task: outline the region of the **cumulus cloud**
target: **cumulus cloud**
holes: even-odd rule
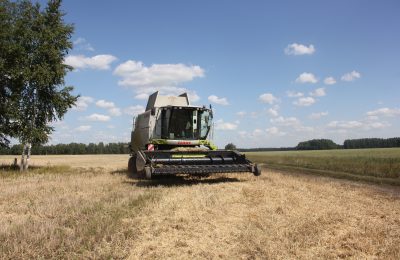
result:
[[[331,128],[339,128],[346,129],[359,128],[363,126],[364,124],[362,122],[358,121],[330,121],[327,126]]]
[[[312,97],[303,97],[293,102],[294,105],[299,106],[309,106],[315,103],[317,101]]]
[[[347,130],[356,129],[365,130],[376,129],[380,129],[385,128],[390,126],[390,124],[386,122],[364,121],[332,121],[326,125],[330,128],[336,129],[343,132],[343,131]]]
[[[312,96],[319,97],[326,96],[325,88],[318,88],[316,89],[312,92],[308,93]]]
[[[110,64],[116,60],[117,58],[111,55],[98,55],[91,57],[87,57],[83,55],[70,55],[65,58],[64,63],[65,64],[71,66],[75,69],[89,69],[102,70],[106,70],[110,69]]]
[[[283,117],[281,116],[273,119],[269,119],[272,124],[284,127],[290,128],[291,131],[300,132],[314,132],[314,128],[312,127],[304,126],[301,122],[300,120],[295,117]],[[279,131],[280,134],[281,132],[281,135],[286,135],[286,133],[284,132]],[[277,129],[270,129],[270,131],[274,132]]]
[[[85,132],[90,130],[91,128],[91,126],[89,125],[82,125],[80,126],[76,128],[75,127],[75,131],[81,132]]]
[[[240,111],[236,113],[237,116],[242,117],[246,115],[247,113],[244,111]]]
[[[108,113],[112,116],[120,116],[122,114],[121,109],[117,107],[113,107],[113,108],[108,109]]]
[[[108,113],[113,116],[120,116],[122,113],[120,109],[121,108],[116,107],[116,105],[112,102],[111,102],[104,100],[99,100],[96,102],[96,106],[102,108],[107,109]]]
[[[270,119],[270,121],[271,123],[283,126],[293,126],[300,125],[300,121],[295,117],[287,117],[287,118],[280,116],[281,117]]]
[[[73,40],[73,45],[74,49],[80,50],[93,51],[94,51],[94,48],[90,45],[92,44],[88,43],[86,39],[81,37],[79,37],[79,38],[74,41]]]
[[[322,117],[329,115],[328,114],[328,112],[320,112],[316,113],[313,113],[310,115],[309,116],[310,119],[315,119],[313,120],[320,119]]]
[[[268,109],[267,113],[271,116],[276,117],[279,115],[278,110],[278,109],[279,108],[276,107]]]
[[[107,109],[115,107],[115,104],[112,102],[108,102],[104,100],[99,100],[96,102],[96,106],[98,106],[98,107]]]
[[[219,97],[215,95],[212,95],[208,97],[208,100],[213,103],[221,105],[229,105],[229,103],[227,99],[228,98],[223,97],[225,98],[219,98]]]
[[[271,127],[266,129],[266,133],[269,135],[276,136],[282,136],[286,135],[286,133],[281,131],[280,130],[278,127]]]
[[[278,100],[273,94],[269,93],[264,93],[259,96],[259,99],[261,102],[271,104],[271,105],[278,101]]]
[[[177,64],[154,64],[150,66],[146,66],[140,61],[129,60],[117,66],[113,74],[121,78],[118,83],[119,85],[123,86],[132,87],[136,94],[135,98],[140,99],[146,99],[148,96],[156,91],[160,91],[160,94],[165,95],[178,95],[187,92],[191,101],[195,102],[200,99],[196,93],[185,88],[179,87],[180,84],[191,81],[196,78],[204,77],[204,71],[200,66],[194,65],[187,65],[179,63]]]
[[[314,53],[315,51],[315,49],[313,45],[311,44],[308,46],[301,44],[296,43],[292,43],[287,46],[284,51],[286,55],[310,55]]]
[[[304,94],[300,92],[291,91],[287,91],[286,93],[288,97],[292,98],[296,98],[304,96]]]
[[[354,81],[356,79],[361,78],[361,74],[358,72],[353,70],[352,72],[344,74],[341,78],[342,81],[348,81],[346,82]]]
[[[313,83],[313,84],[318,82],[318,80],[315,76],[314,74],[305,72],[301,74],[300,74],[298,78],[294,81],[297,83]]]
[[[220,130],[236,130],[238,126],[236,123],[224,122],[224,120],[220,119],[215,122],[215,129]]]
[[[94,102],[94,99],[92,97],[86,96],[80,96],[76,102],[75,105],[72,109],[74,110],[81,111],[85,111],[89,105],[89,104]]]
[[[139,114],[144,112],[145,111],[145,107],[140,105],[136,105],[134,106],[130,106],[124,109],[124,113],[131,116],[135,116]]]
[[[332,77],[328,77],[324,79],[324,83],[327,85],[332,85],[336,83],[336,80]]]
[[[384,116],[389,117],[400,116],[400,109],[393,108],[393,109],[385,107],[386,108],[382,108],[375,110],[367,112],[367,116]]]
[[[86,117],[86,119],[90,121],[94,121],[105,122],[110,120],[110,116],[109,116],[95,113],[91,115]]]

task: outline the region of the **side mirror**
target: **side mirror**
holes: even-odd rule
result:
[[[156,111],[155,108],[152,108],[151,111],[151,115],[154,116]]]

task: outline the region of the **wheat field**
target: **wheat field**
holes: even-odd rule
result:
[[[61,258],[166,259],[309,259],[313,258],[400,259],[400,187],[376,185],[323,177],[281,172],[264,168],[263,176],[257,177],[250,174],[223,174],[201,179],[177,177],[150,181],[131,179],[126,176],[127,155],[84,155],[80,156],[32,156],[32,164],[41,168],[34,167],[27,173],[11,172],[0,169],[0,258],[5,259]],[[11,156],[0,156],[0,164],[8,164],[13,161]]]

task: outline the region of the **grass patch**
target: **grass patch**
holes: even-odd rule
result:
[[[365,149],[343,150],[315,151],[297,151],[275,152],[258,152],[246,153],[248,157],[256,162],[283,168],[281,167],[303,168],[313,170],[317,170],[329,172],[337,172],[343,174],[367,177],[381,178],[399,180],[400,178],[400,148],[386,148],[384,149]]]
[[[342,172],[323,170],[313,169],[301,167],[290,166],[278,164],[270,164],[263,166],[268,169],[276,170],[293,173],[300,173],[311,174],[319,176],[324,176],[351,180],[358,181],[362,181],[381,184],[387,184],[391,185],[400,186],[400,179],[375,177],[376,176],[366,176]]]

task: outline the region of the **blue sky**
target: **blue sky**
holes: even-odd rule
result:
[[[155,89],[165,94],[174,95],[187,91],[195,105],[211,104],[215,110],[214,142],[221,147],[230,141],[241,147],[272,147],[295,146],[298,142],[314,138],[328,138],[340,143],[349,138],[400,136],[400,98],[400,3],[396,1],[106,1],[64,1],[65,21],[75,25],[74,48],[64,62],[76,68],[66,76],[66,84],[75,86],[75,94],[82,95],[76,107],[68,112],[62,122],[56,122],[51,143],[129,141],[133,115],[143,111],[147,98]]]

